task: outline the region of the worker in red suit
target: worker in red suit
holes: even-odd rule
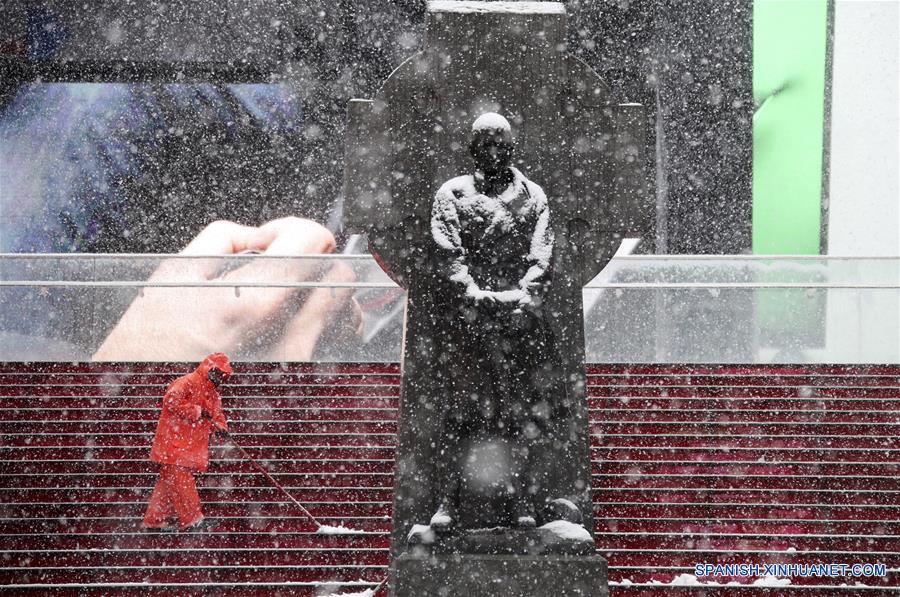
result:
[[[208,463],[208,444],[210,434],[216,432],[227,433],[227,422],[222,409],[218,386],[233,373],[227,356],[221,352],[206,356],[194,372],[177,379],[166,389],[162,410],[149,459],[160,464],[160,477],[150,498],[142,526],[147,529],[168,529],[170,517],[177,516],[181,529],[197,528],[204,520],[194,474],[206,471]]]

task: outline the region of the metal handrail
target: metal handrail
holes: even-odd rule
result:
[[[386,282],[343,282],[309,281],[274,283],[250,282],[230,282],[213,280],[185,282],[143,281],[69,281],[47,280],[21,281],[0,280],[0,287],[28,287],[43,288],[60,287],[83,288],[87,287],[106,288],[239,288],[345,288],[368,289],[399,289],[398,285]],[[741,282],[719,283],[673,283],[634,282],[630,283],[590,283],[583,289],[698,289],[721,290],[748,289],[849,289],[900,290],[900,284],[839,284],[810,282],[806,283],[745,283]]]

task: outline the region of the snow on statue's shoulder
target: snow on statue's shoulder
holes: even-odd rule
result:
[[[444,195],[449,198],[458,195],[470,196],[476,194],[475,181],[473,175],[462,175],[453,178],[443,183],[439,189],[438,193]]]
[[[513,1],[495,1],[491,2],[477,1],[462,1],[430,0],[427,6],[429,12],[480,13],[503,13],[526,14],[565,14],[565,5],[559,2]]]
[[[551,532],[562,539],[567,539],[592,542],[593,540],[590,534],[582,525],[563,520],[556,520],[541,526],[540,528]]]

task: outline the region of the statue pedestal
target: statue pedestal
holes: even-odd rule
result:
[[[545,555],[538,556],[459,554],[435,555],[418,555],[406,553],[394,559],[390,569],[392,593],[395,597],[545,597],[608,597],[606,560],[597,555],[585,556],[567,556]]]

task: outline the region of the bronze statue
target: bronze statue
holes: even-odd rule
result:
[[[558,423],[569,419],[565,403],[566,388],[557,345],[543,307],[549,281],[554,242],[549,205],[543,189],[510,165],[514,147],[511,126],[503,116],[488,112],[475,119],[469,149],[475,164],[475,174],[453,178],[439,188],[432,207],[431,232],[436,245],[445,328],[451,337],[456,371],[443,412],[439,442],[438,487],[442,502],[430,521],[431,531],[445,533],[497,526],[527,528],[561,519],[581,525],[580,510],[564,496],[554,494],[551,477],[541,460],[556,435]]]

